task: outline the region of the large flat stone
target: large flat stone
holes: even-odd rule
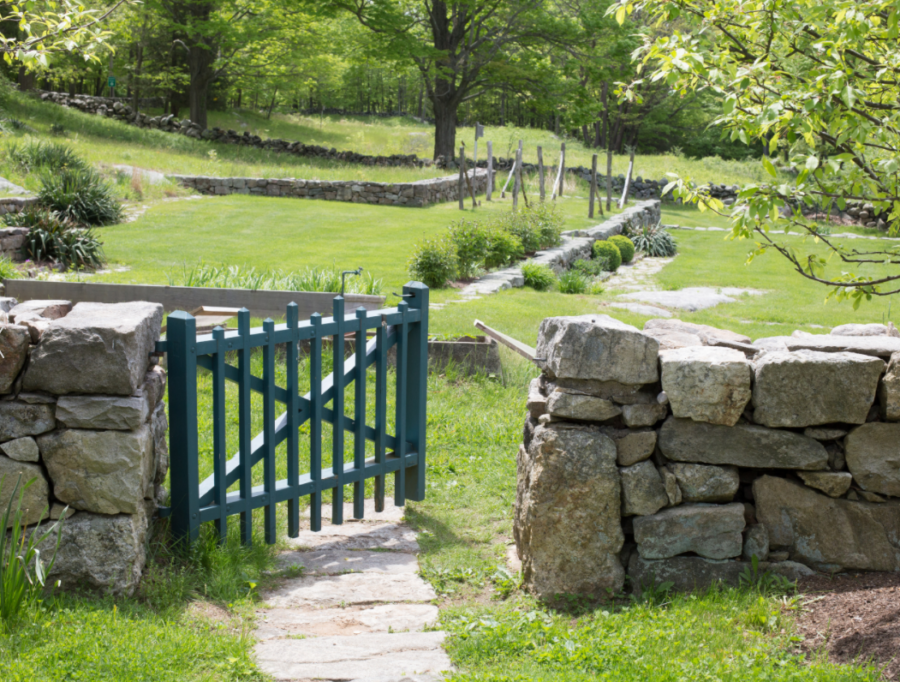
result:
[[[834,423],[863,424],[875,399],[880,375],[884,370],[884,363],[877,358],[851,353],[830,353],[802,350],[795,352],[768,352],[756,361],[753,391],[754,422],[772,427],[803,427]]]
[[[792,432],[776,430],[754,425],[738,425],[731,427],[696,422],[684,419],[669,418],[660,429],[658,444],[662,452],[668,459],[679,462],[690,462],[756,468],[822,470],[827,468],[828,453],[823,445],[814,439]]]
[[[668,466],[675,476],[685,502],[729,502],[733,499],[739,488],[739,475],[737,467],[729,466],[718,466],[688,463],[673,462]]]
[[[372,497],[365,499],[363,505],[364,518],[360,521],[353,518],[353,502],[344,502],[343,515],[345,523],[354,524],[361,522],[366,523],[401,523],[404,519],[405,507],[395,505],[392,496],[385,496],[383,510],[379,512],[375,508],[375,501]],[[330,507],[323,506],[323,526],[330,526]],[[308,519],[310,508],[308,507],[301,511],[301,518]]]
[[[867,491],[896,497],[900,497],[900,424],[873,422],[857,427],[845,439],[846,460],[848,469],[860,487]]]
[[[814,491],[806,486],[773,476],[762,476],[754,482],[753,489],[757,518],[766,526],[772,551],[787,550],[791,559],[825,572],[852,570],[898,571],[900,567],[900,502],[873,503],[832,498]]]
[[[352,551],[327,549],[319,550],[284,552],[278,555],[276,562],[280,568],[295,566],[304,568],[304,574],[333,575],[353,572],[372,573],[412,574],[418,573],[418,563],[415,554],[396,552]]]
[[[28,352],[30,341],[30,333],[26,327],[14,325],[1,325],[0,330],[0,394],[6,394],[10,392],[18,376],[24,365]]]
[[[257,663],[261,670],[271,675],[277,680],[344,680],[367,679],[392,676],[398,680],[400,676],[449,671],[452,667],[449,658],[442,648],[445,634],[441,632],[423,632],[421,633],[365,634],[348,637],[323,637],[307,639],[266,640],[258,643],[255,649]]]
[[[349,573],[333,576],[312,576],[289,580],[263,595],[263,602],[271,608],[334,608],[343,605],[363,605],[385,603],[416,602],[429,602],[437,597],[434,591],[420,576],[413,574]]]
[[[733,297],[745,294],[760,295],[765,292],[749,289],[742,289],[730,287],[719,288],[703,287],[690,287],[685,289],[665,291],[640,291],[619,295],[623,298],[692,312],[707,309],[725,303],[732,303],[738,300]]]
[[[646,560],[636,553],[629,558],[628,575],[636,594],[640,595],[644,589],[666,582],[672,583],[672,589],[677,592],[704,591],[713,585],[718,583],[729,586],[738,586],[741,574],[750,566],[749,562],[730,560],[712,560],[691,556],[680,556],[659,560]]]
[[[25,525],[35,524],[41,520],[45,511],[49,508],[49,485],[42,468],[38,465],[14,460],[4,456],[0,455],[0,510],[0,514],[5,513],[10,500],[14,500],[12,505],[14,513],[20,494],[23,494],[21,503],[22,519]],[[32,480],[34,481],[29,487],[25,486]]]
[[[54,416],[55,406],[51,404],[30,404],[14,401],[1,401],[0,406],[0,443],[28,436],[36,436],[55,429],[56,423]]]
[[[136,513],[143,505],[144,499],[152,496],[156,471],[154,465],[152,435],[149,427],[145,425],[134,432],[109,431],[61,430],[38,438],[38,446],[53,483],[55,497],[77,509],[105,514]]]
[[[117,430],[134,430],[146,421],[149,415],[149,404],[145,396],[76,396],[61,396],[57,402],[56,418],[64,425],[70,428]]]
[[[299,635],[320,637],[333,636],[348,636],[380,632],[418,632],[437,622],[439,615],[438,607],[432,604],[416,604],[398,603],[372,606],[362,606],[306,610],[302,609],[265,609],[257,611],[257,629],[254,633],[259,640]]]
[[[845,351],[870,356],[879,357],[886,360],[895,352],[900,352],[900,338],[885,336],[874,336],[813,335],[801,337],[768,337],[762,341],[767,345],[783,344],[784,350],[793,351],[805,349],[832,353]],[[759,345],[759,339],[754,345]]]
[[[159,337],[163,311],[159,304],[143,302],[114,304],[78,303],[65,318],[53,321],[43,334],[40,344],[33,353],[25,377],[24,386],[27,391],[45,391],[56,395],[77,394],[105,394],[131,396],[141,386],[148,368],[148,357]]]
[[[737,423],[751,397],[751,365],[742,352],[727,348],[699,346],[664,351],[660,355],[662,388],[668,397],[674,417],[730,426]]]
[[[637,515],[642,516],[654,514],[668,504],[669,500],[663,480],[653,463],[649,461],[643,461],[632,466],[620,468],[620,473],[622,489],[622,516],[629,516]]]
[[[659,340],[661,349],[666,346],[674,334],[685,341],[684,347],[691,346],[711,345],[708,340],[717,339],[747,344],[751,344],[751,339],[744,335],[728,330],[719,329],[711,326],[688,322],[678,319],[652,319],[645,322],[643,329],[643,333]],[[676,344],[671,347],[682,347]],[[694,337],[688,340],[687,336]]]
[[[518,456],[517,492],[514,522],[514,531],[518,552],[523,562],[523,578],[526,588],[545,599],[553,599],[560,594],[604,594],[608,588],[619,591],[625,578],[618,556],[624,541],[621,525],[621,490],[614,442],[595,428],[560,424],[536,427],[527,449],[520,448]]]
[[[640,556],[646,559],[663,559],[691,552],[710,559],[722,559],[740,556],[743,544],[741,532],[745,526],[743,505],[738,503],[723,505],[695,504],[673,507],[651,516],[635,517],[634,522],[634,534]]]
[[[292,546],[311,549],[370,550],[374,549],[391,550],[399,552],[418,552],[419,548],[415,531],[405,526],[392,523],[383,523],[379,524],[347,522],[340,526],[327,525],[323,522],[322,531],[301,530],[297,538],[287,538],[288,543]],[[323,508],[323,516],[328,512]]]
[[[604,381],[615,381],[624,384],[648,384],[658,381],[658,369],[657,365],[658,343],[635,328],[605,315],[585,315],[577,317],[549,317],[542,322],[538,332],[537,356],[545,359],[542,363],[543,370],[551,377]]]

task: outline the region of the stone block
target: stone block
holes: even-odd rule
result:
[[[763,524],[756,524],[747,529],[745,536],[742,557],[748,561],[752,560],[755,555],[759,561],[765,561],[769,554],[769,543],[767,530]]]
[[[632,428],[651,427],[666,417],[668,410],[666,404],[654,403],[646,403],[642,404],[622,405],[622,416],[627,426]]]
[[[729,502],[733,499],[739,488],[739,475],[737,467],[731,466],[715,466],[700,464],[673,462],[669,466],[677,480],[685,502]]]
[[[636,595],[640,595],[644,589],[666,582],[672,583],[672,591],[679,592],[704,591],[716,584],[735,587],[739,585],[741,575],[750,564],[742,561],[715,561],[693,556],[680,556],[659,560],[646,560],[636,553],[631,556],[628,567],[628,574]]]
[[[541,380],[535,377],[530,383],[526,406],[532,419],[539,419],[542,415],[546,413],[547,399],[541,389]]]
[[[753,483],[753,490],[758,521],[766,526],[772,551],[787,551],[792,559],[823,572],[838,572],[844,570],[900,571],[900,545],[896,542],[900,534],[900,502],[894,501],[879,504],[831,498],[800,484],[775,476],[762,476]]]
[[[518,470],[514,530],[518,553],[523,562],[523,579],[525,587],[545,600],[561,594],[604,595],[608,589],[619,592],[624,582],[624,571],[618,558],[624,542],[621,524],[621,489],[614,442],[595,428],[561,424],[537,427],[528,448],[520,448],[517,463]]]
[[[617,463],[621,466],[628,467],[647,459],[653,454],[657,441],[657,432],[647,428],[646,430],[617,430],[609,435],[615,440],[617,451]]]
[[[893,353],[890,358],[886,372],[879,382],[877,394],[881,419],[888,421],[900,421],[900,353]]]
[[[29,481],[35,480],[30,486],[24,489],[21,505],[22,518],[25,525],[37,524],[43,517],[45,512],[49,507],[49,484],[40,465],[14,460],[0,454],[0,514],[5,512],[12,498],[14,511],[20,494]]]
[[[44,391],[56,395],[79,394],[106,394],[130,396],[141,386],[148,368],[148,357],[159,337],[163,310],[161,305],[146,302],[115,304],[78,303],[65,318],[54,321],[43,335],[41,342],[32,354],[29,366],[26,371],[24,389],[30,391]]]
[[[644,516],[654,514],[670,503],[663,480],[653,463],[649,461],[643,461],[637,464],[619,469],[621,479],[623,504],[622,511],[622,516]]]
[[[684,419],[669,418],[660,429],[658,444],[663,454],[672,461],[737,466],[741,467],[813,470],[825,470],[829,459],[827,450],[820,442],[797,433],[776,430],[754,425],[737,425],[732,427],[702,423]]]
[[[607,381],[615,381],[625,384],[648,384],[658,381],[658,343],[635,328],[605,315],[598,314],[575,317],[552,317],[544,319],[539,330],[536,356],[544,358],[543,370],[551,377]]]
[[[165,403],[159,403],[156,408],[153,414],[150,425],[153,443],[153,461],[154,481],[156,485],[163,485],[169,467],[168,444],[168,425],[165,407]]]
[[[72,309],[72,305],[71,301],[65,300],[31,300],[20,303],[10,310],[8,314],[11,322],[21,324],[20,320],[28,319],[41,318],[48,320],[53,320],[65,317]]]
[[[547,413],[556,418],[565,419],[591,421],[604,421],[615,417],[622,413],[621,409],[611,401],[598,397],[568,392],[557,388],[551,392],[547,398],[546,405]]]
[[[710,559],[723,559],[740,556],[743,545],[742,531],[745,525],[743,504],[738,503],[723,505],[699,504],[683,505],[666,509],[654,515],[637,517],[634,521],[634,532],[640,556],[645,559],[663,559],[691,552]]]
[[[682,503],[683,499],[682,493],[678,484],[677,479],[668,466],[662,466],[659,471],[662,478],[669,502],[669,506],[676,506]]]
[[[0,443],[21,438],[27,436],[36,436],[55,429],[56,423],[54,416],[55,406],[51,404],[31,404],[15,401],[1,401],[0,406]]]
[[[22,462],[38,462],[40,458],[38,446],[32,437],[23,437],[0,444],[0,450],[11,459]]]
[[[31,338],[29,330],[25,327],[16,325],[1,325],[0,330],[0,394],[6,394],[10,392],[25,363]]]
[[[53,483],[55,497],[77,509],[104,514],[137,513],[145,499],[152,497],[155,475],[152,434],[149,426],[144,425],[135,431],[96,431],[72,429],[59,431],[37,438],[38,446]]]
[[[854,479],[863,490],[896,497],[900,497],[900,424],[872,422],[856,428],[845,438],[846,462],[847,466]]]
[[[820,472],[807,472],[801,471],[797,473],[806,485],[826,493],[831,497],[840,497],[846,493],[849,489],[853,479],[852,475],[847,472],[834,471]]]
[[[669,400],[674,417],[689,418],[698,421],[731,426],[737,423],[751,397],[751,365],[742,352],[733,349],[718,347],[694,346],[660,352],[662,388]]]

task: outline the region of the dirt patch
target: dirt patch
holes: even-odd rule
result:
[[[887,680],[900,680],[900,573],[864,573],[833,577],[817,576],[803,579],[798,586],[807,604],[797,620],[798,634],[805,638],[801,646],[805,652],[824,650],[832,661],[838,663],[872,663],[882,669],[883,678]]]

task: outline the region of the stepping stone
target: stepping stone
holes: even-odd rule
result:
[[[365,499],[364,504],[364,519],[358,520],[353,518],[353,502],[344,502],[343,512],[345,523],[374,522],[384,522],[400,523],[403,519],[406,508],[395,506],[393,500],[386,498],[384,502],[384,510],[376,513],[374,499]],[[330,525],[331,513],[331,504],[322,507],[323,526]],[[309,518],[309,509],[308,507],[300,513],[303,518]]]
[[[264,639],[301,635],[308,636],[347,636],[380,632],[419,632],[437,621],[439,614],[438,607],[431,604],[387,604],[374,606],[308,610],[296,609],[270,609],[257,611],[257,638]]]
[[[414,574],[418,573],[418,563],[415,555],[407,553],[394,552],[354,551],[326,549],[320,550],[285,552],[276,557],[278,567],[284,569],[293,566],[304,567],[304,574],[331,575],[349,573],[371,573]]]
[[[314,679],[337,680],[369,680],[382,678],[399,681],[406,676],[427,673],[436,673],[451,669],[450,659],[440,647],[446,634],[438,632],[419,633],[365,634],[348,637],[324,637],[305,639],[277,639],[261,641],[256,647],[256,656],[259,667],[278,680],[305,680]]]
[[[627,310],[636,314],[655,317],[672,318],[672,313],[664,308],[660,308],[655,306],[637,303],[609,303],[610,307]]]
[[[290,580],[263,595],[263,602],[272,608],[315,607],[322,608],[339,607],[345,605],[362,605],[397,602],[429,602],[437,598],[434,590],[420,576],[413,574],[349,573],[335,576],[305,577]]]
[[[317,549],[331,549],[352,550],[379,549],[407,552],[417,552],[419,548],[415,531],[404,525],[392,524],[349,523],[339,526],[324,526],[319,533],[308,530],[301,531],[297,538],[288,538],[288,543],[294,547]]]
[[[734,297],[743,294],[760,295],[765,293],[757,290],[728,287],[721,288],[701,287],[694,287],[673,291],[639,291],[620,295],[621,298],[690,311],[697,311],[713,307],[723,303],[737,302]]]

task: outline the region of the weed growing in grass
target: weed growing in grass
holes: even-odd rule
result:
[[[558,283],[559,291],[564,294],[582,294],[586,292],[589,285],[589,281],[585,276],[578,272],[570,270],[560,275]]]

